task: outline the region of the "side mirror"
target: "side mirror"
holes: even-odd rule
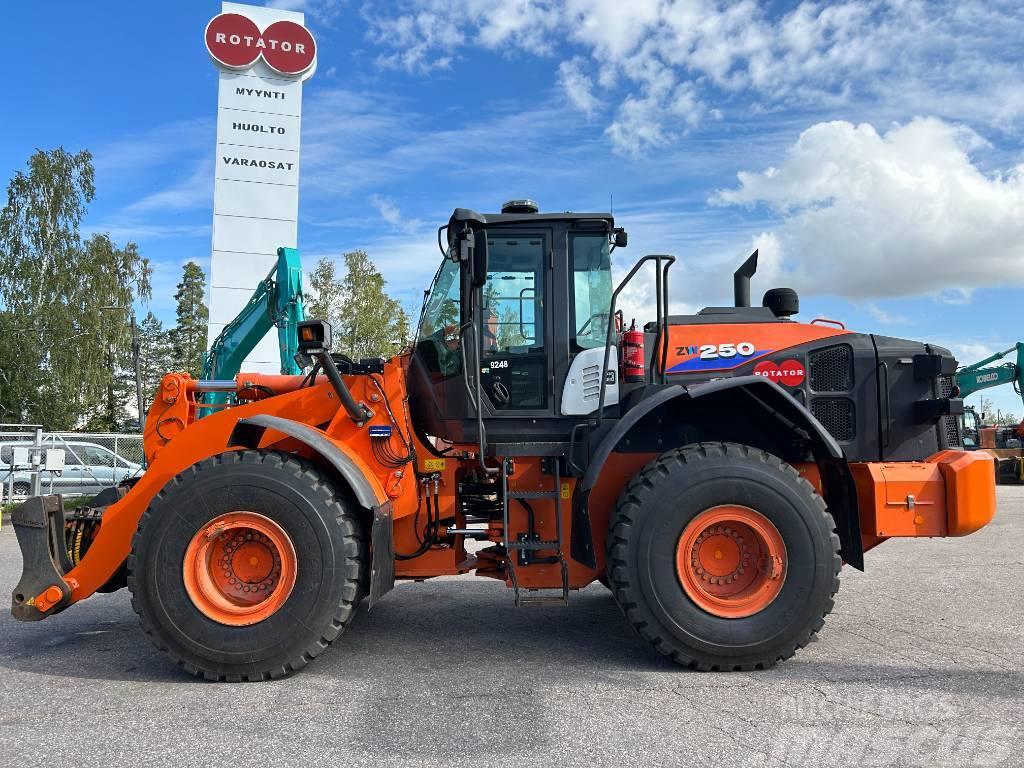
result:
[[[487,280],[488,264],[488,241],[486,229],[479,229],[474,232],[474,239],[471,260],[471,283],[474,288],[478,288],[484,286]]]
[[[628,236],[626,231],[622,228],[616,228],[613,232],[613,244],[617,247],[626,247],[628,244]]]

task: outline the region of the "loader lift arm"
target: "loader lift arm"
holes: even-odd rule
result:
[[[271,329],[277,327],[281,365],[280,374],[297,375],[302,371],[294,359],[297,352],[297,326],[304,318],[302,291],[302,272],[299,252],[295,249],[282,247],[277,250],[277,264],[260,283],[241,312],[226,326],[211,345],[205,359],[202,374],[204,380],[232,380],[239,372],[244,360]],[[207,404],[225,404],[229,394],[216,392],[207,394]],[[200,413],[209,413],[209,409],[201,409]]]

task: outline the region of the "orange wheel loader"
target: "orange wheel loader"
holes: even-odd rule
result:
[[[342,633],[364,597],[372,607],[396,582],[471,572],[505,582],[517,606],[566,605],[572,592],[598,580],[610,590],[628,620],[655,651],[701,671],[768,668],[808,643],[832,608],[842,564],[863,569],[864,552],[889,538],[969,535],[993,519],[995,494],[991,456],[962,450],[952,355],[933,345],[850,331],[834,321],[797,322],[798,297],[792,289],[770,289],[759,307],[748,300],[756,253],[735,274],[735,305],[675,316],[668,313],[669,256],[644,256],[620,284],[613,286],[610,253],[628,242],[609,214],[542,214],[531,201],[511,201],[496,215],[458,208],[437,235],[444,256],[424,305],[414,346],[390,360],[354,360],[331,351],[330,325],[310,320],[298,326],[301,376],[241,374],[231,381],[208,381],[173,372],[164,377],[144,425],[148,471],[132,485],[109,489],[85,508],[64,511],[60,496],[33,497],[12,514],[25,565],[11,611],[21,621],[45,619],[96,593],[127,587],[146,634],[187,672],[217,681],[277,679],[306,665]],[[627,328],[617,300],[641,269],[653,271],[653,320]]]

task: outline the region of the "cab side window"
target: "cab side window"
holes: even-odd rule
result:
[[[572,338],[574,351],[602,347],[606,344],[611,296],[613,290],[608,237],[602,232],[570,235],[572,294],[575,323],[575,332]]]

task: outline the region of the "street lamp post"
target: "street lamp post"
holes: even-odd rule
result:
[[[143,397],[141,365],[141,345],[135,312],[132,310],[130,318],[131,332],[131,342],[134,370],[135,384],[138,414],[138,419],[140,431],[143,429],[145,415]]]

